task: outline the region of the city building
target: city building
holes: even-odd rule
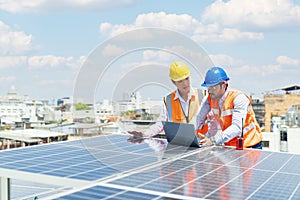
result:
[[[268,92],[268,93],[264,95],[264,102],[265,110],[264,121],[265,129],[264,127],[265,132],[270,132],[271,130],[271,124],[272,117],[276,117],[285,116],[289,108],[294,105],[298,105],[300,101],[300,86],[294,85],[296,86],[287,87]]]
[[[7,93],[7,95],[0,99],[0,112],[1,126],[5,126],[10,127],[17,128],[20,126],[22,127],[24,123],[36,123],[48,121],[54,121],[54,111],[51,107],[46,105],[45,102],[40,101],[36,100],[30,100],[27,96],[23,96],[19,95],[15,87],[13,85]]]
[[[264,130],[265,124],[265,106],[264,102],[262,98],[250,96],[252,100],[252,106],[255,113],[255,116],[258,123],[262,130]]]

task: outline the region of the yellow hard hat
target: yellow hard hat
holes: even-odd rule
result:
[[[190,68],[186,65],[185,64],[185,63],[178,61],[173,62],[170,66],[170,68],[169,77],[174,81],[179,81],[184,79],[190,76]]]

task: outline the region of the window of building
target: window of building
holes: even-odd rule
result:
[[[262,141],[262,147],[264,147],[269,148],[270,146],[269,141]]]
[[[285,130],[281,130],[280,133],[280,141],[287,141],[287,131]]]

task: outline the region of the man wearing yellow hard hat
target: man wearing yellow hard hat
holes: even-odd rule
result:
[[[156,123],[154,124],[144,133],[136,131],[129,131],[130,134],[141,136],[146,136],[151,137],[163,132],[163,126],[161,122],[164,121],[191,123],[192,119],[195,119],[203,98],[203,94],[202,91],[191,87],[190,80],[190,69],[184,62],[174,61],[170,66],[169,76],[173,84],[175,85],[177,89],[171,93],[164,97],[164,105],[159,117]],[[207,131],[207,124],[197,131],[198,133],[205,134]]]

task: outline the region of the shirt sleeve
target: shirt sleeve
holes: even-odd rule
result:
[[[234,104],[233,112],[232,117],[232,124],[226,129],[222,132],[222,143],[227,142],[241,134],[242,126],[242,118],[244,122],[250,105],[250,102],[248,98],[243,94],[239,94],[234,100],[233,104]]]
[[[204,125],[207,117],[207,115],[211,109],[207,97],[205,97],[202,101],[200,106],[199,111],[196,118],[196,126],[197,128],[195,129],[201,129],[203,125]]]
[[[209,120],[209,125],[208,134],[207,132],[206,137],[210,137],[215,136],[217,132],[221,129],[218,122],[214,116],[212,112],[213,111],[210,111],[207,116]]]
[[[162,121],[168,121],[168,117],[166,116],[168,116],[166,107],[164,103],[163,102],[162,107],[159,117],[157,118],[157,122],[149,127],[150,128],[145,131],[146,138],[147,137],[152,137],[159,134],[163,132],[163,126]]]

